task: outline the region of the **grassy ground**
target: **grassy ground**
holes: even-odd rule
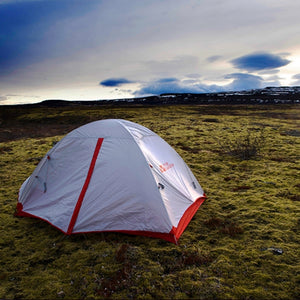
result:
[[[175,106],[153,107],[102,107],[1,109],[0,120],[0,228],[0,298],[49,299],[59,298],[72,299],[116,298],[205,299],[295,299],[300,297],[299,237],[300,215],[299,202],[300,198],[299,157],[300,149],[299,106],[275,106]],[[67,237],[43,221],[27,218],[17,218],[13,216],[19,187],[31,173],[42,156],[68,131],[90,121],[105,118],[123,118],[139,123],[155,131],[176,149],[190,167],[208,196],[207,200],[200,208],[181,237],[179,246],[157,239],[113,233],[78,235]],[[238,157],[246,141],[256,150],[252,157]]]

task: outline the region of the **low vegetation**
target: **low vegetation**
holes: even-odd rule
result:
[[[298,105],[209,106],[201,105],[177,106],[82,107],[36,108],[1,107],[0,118],[0,231],[0,299],[101,299],[105,298],[164,299],[300,299],[299,232],[300,222],[299,195],[300,189],[299,168],[299,121],[300,111]],[[174,147],[190,167],[205,191],[208,198],[198,211],[183,234],[177,246],[162,240],[116,233],[97,233],[66,237],[60,232],[45,222],[35,219],[13,217],[20,185],[31,173],[39,161],[54,143],[74,128],[91,121],[106,118],[119,118],[131,120],[152,129]]]
[[[259,133],[254,133],[248,129],[247,129],[246,133],[239,134],[231,139],[228,139],[222,142],[220,145],[224,152],[228,154],[238,158],[241,160],[249,160],[257,157],[260,153],[263,148],[265,141],[263,132],[263,128],[259,129],[254,129],[255,131],[259,131]]]

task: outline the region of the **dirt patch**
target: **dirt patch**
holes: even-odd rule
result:
[[[50,124],[40,125],[26,124],[26,126],[22,126],[21,124],[9,127],[9,129],[0,127],[0,142],[7,142],[20,139],[29,138],[38,138],[47,137],[66,134],[78,126],[74,125]]]

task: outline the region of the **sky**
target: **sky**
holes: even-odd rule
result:
[[[81,100],[120,99],[168,93],[200,93],[254,89],[269,86],[291,86],[300,85],[300,1],[292,0],[121,0],[0,0],[0,105],[30,103],[38,102],[48,99]]]

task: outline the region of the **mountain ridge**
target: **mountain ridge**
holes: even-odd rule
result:
[[[255,89],[238,91],[229,91],[209,93],[165,93],[157,95],[133,98],[127,98],[95,100],[74,100],[52,99],[48,99],[38,103],[20,104],[17,106],[36,106],[40,107],[67,106],[90,105],[92,106],[132,104],[157,105],[193,104],[260,104],[296,104],[300,103],[300,86],[284,86],[280,87],[267,87],[259,89]]]

